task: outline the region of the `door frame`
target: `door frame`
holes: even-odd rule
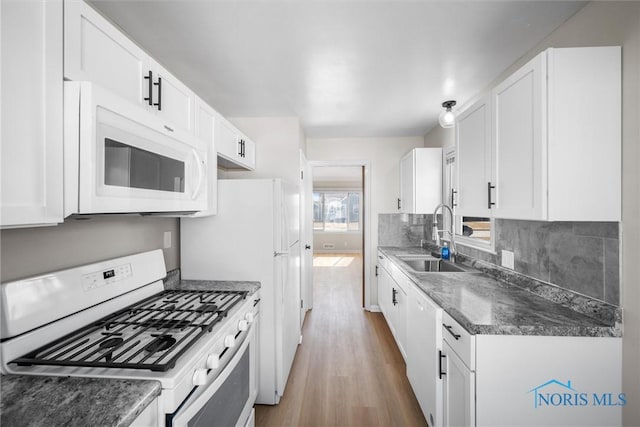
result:
[[[366,160],[325,161],[313,160],[307,161],[311,167],[362,167],[364,172],[363,187],[363,215],[362,220],[364,225],[363,230],[363,294],[363,308],[369,311],[373,308],[371,302],[371,255],[374,249],[367,247],[371,241],[371,207],[370,203],[371,197],[371,169],[370,162]]]

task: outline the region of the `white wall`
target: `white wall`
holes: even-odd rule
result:
[[[622,262],[622,295],[624,335],[623,340],[623,390],[627,395],[628,403],[623,409],[623,423],[627,426],[640,426],[640,262],[640,178],[640,2],[591,2],[508,69],[486,88],[491,87],[510,74],[538,53],[549,47],[568,47],[622,45],[623,105],[622,151],[623,181]],[[425,136],[425,141],[436,141],[442,138],[437,128]]]
[[[370,166],[371,198],[370,202],[371,210],[370,214],[371,222],[370,226],[371,238],[365,250],[371,251],[373,261],[377,252],[377,245],[378,213],[397,213],[397,199],[399,195],[399,163],[402,156],[414,148],[424,146],[424,137],[404,137],[402,138],[358,138],[336,139],[307,139],[307,158],[311,161],[368,161]],[[364,285],[370,287],[370,301],[364,304],[377,304],[377,284],[375,280],[375,262],[371,262],[369,274],[372,282]]]
[[[455,128],[449,128],[445,129],[438,125],[436,125],[431,131],[424,136],[424,147],[451,147],[455,146]]]
[[[228,118],[234,125],[254,141],[256,153],[256,165],[254,171],[224,171],[218,174],[220,178],[282,178],[296,184],[300,182],[300,149],[305,149],[306,142],[297,117],[270,117],[254,118],[244,117],[242,118]]]

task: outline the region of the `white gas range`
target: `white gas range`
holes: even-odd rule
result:
[[[157,425],[244,425],[252,420],[252,408],[257,393],[256,366],[256,332],[259,315],[259,296],[245,291],[164,290],[162,279],[166,274],[162,252],[157,250],[3,284],[0,354],[2,374],[73,376],[157,380],[162,384]]]

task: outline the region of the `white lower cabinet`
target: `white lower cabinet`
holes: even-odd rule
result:
[[[454,321],[448,315],[444,314],[442,324],[442,350],[439,354],[442,380],[443,408],[442,425],[447,427],[468,426],[475,426],[475,400],[476,396],[475,383],[475,373],[473,369],[474,356],[475,352],[474,337],[464,330]]]
[[[442,377],[439,373],[441,366],[439,356],[442,349],[442,309],[432,301],[419,289],[414,284],[408,288],[406,358],[407,376],[429,426],[434,427],[442,425]]]
[[[380,308],[395,339],[397,345],[402,355],[406,359],[407,355],[406,351],[407,329],[407,303],[406,280],[397,280],[393,277],[405,278],[393,264],[381,262],[378,266],[378,300]],[[392,271],[388,271],[384,268],[386,264]],[[399,282],[403,282],[402,286]]]

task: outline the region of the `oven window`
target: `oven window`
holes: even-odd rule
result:
[[[105,137],[105,184],[109,185],[134,188],[176,192],[184,192],[185,163],[183,162],[113,140]]]
[[[188,422],[188,427],[222,427],[235,426],[249,398],[250,392],[250,343],[243,355],[231,374],[202,409]]]

